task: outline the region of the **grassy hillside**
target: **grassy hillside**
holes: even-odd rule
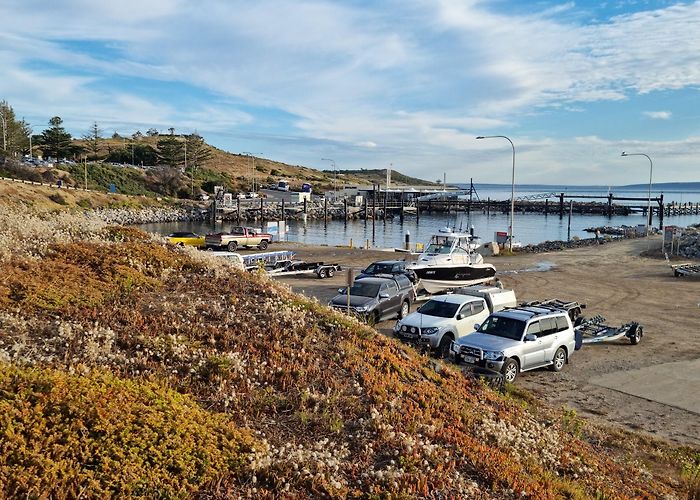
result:
[[[683,462],[691,464],[695,450],[677,449],[629,434],[612,434],[591,426],[571,413],[542,406],[533,396],[512,388],[504,396],[466,378],[458,369],[429,358],[263,276],[236,271],[205,252],[168,247],[133,229],[97,226],[78,217],[52,221],[50,217],[0,208],[0,353],[0,433],[4,436],[0,461],[0,495],[7,497],[46,497],[146,495],[150,497],[311,497],[584,498],[658,498],[682,492],[677,475]]]
[[[275,183],[281,178],[289,180],[294,188],[300,188],[302,183],[308,182],[313,184],[317,192],[333,188],[334,171],[322,171],[298,165],[291,165],[277,161],[232,153],[207,145],[206,147],[211,157],[206,162],[203,168],[195,172],[195,177],[200,185],[210,181],[204,188],[209,188],[216,183],[226,185],[233,190],[247,191],[251,189],[254,176],[257,185],[265,185]],[[156,147],[159,137],[144,136],[136,140],[119,138],[103,139],[100,143],[99,157],[105,158],[111,152],[123,150],[125,158],[129,159],[132,143],[135,147],[144,146]],[[344,182],[354,185],[365,185],[373,182],[384,183],[386,175],[385,170],[357,170],[353,171],[339,171],[342,177],[339,181],[339,186]],[[406,176],[394,171],[392,175],[392,182],[396,185],[432,184],[428,182]],[[76,143],[86,148],[87,142],[77,139]]]

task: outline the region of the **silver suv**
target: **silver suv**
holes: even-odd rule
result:
[[[489,316],[482,325],[475,325],[476,332],[459,339],[451,345],[450,353],[457,363],[463,362],[467,364],[501,372],[507,382],[513,382],[520,372],[548,366],[554,371],[560,371],[568,361],[575,349],[575,333],[567,312],[546,307],[526,306],[498,311]]]

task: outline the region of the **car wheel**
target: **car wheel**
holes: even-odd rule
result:
[[[329,268],[328,271],[328,277],[333,277],[335,273],[335,270],[333,268]]]
[[[506,382],[510,383],[514,382],[518,375],[519,367],[517,361],[513,359],[507,359],[503,366],[501,371],[503,375]]]
[[[450,346],[453,341],[452,335],[445,334],[442,338],[437,349],[437,357],[441,359],[445,359],[449,357],[449,352]]]
[[[262,250],[266,250],[268,246],[268,244],[267,240],[262,240],[258,246],[259,249]]]
[[[374,311],[371,316],[372,325],[376,325],[380,322],[381,318],[379,311]]]
[[[406,300],[402,302],[401,307],[398,314],[398,319],[402,319],[406,317],[409,313],[410,309],[410,305],[408,301]]]
[[[327,271],[325,268],[321,268],[321,270],[320,268],[317,274],[320,279],[325,279],[327,276]]]
[[[643,331],[642,326],[637,326],[634,333],[630,338],[631,345],[635,345],[639,344],[643,336]]]
[[[186,245],[182,242],[181,242],[176,245],[182,247],[183,247]]]
[[[230,252],[234,252],[236,251],[238,247],[238,243],[235,241],[230,241],[227,246],[227,250]]]
[[[562,370],[566,362],[567,356],[566,351],[563,347],[559,347],[556,351],[553,358],[553,362],[550,368],[553,371],[558,372]]]

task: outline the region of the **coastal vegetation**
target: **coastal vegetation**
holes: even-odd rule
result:
[[[511,387],[502,395],[465,376],[460,370],[430,358],[324,306],[258,274],[241,272],[205,252],[167,246],[161,239],[133,229],[109,225],[98,218],[64,212],[50,214],[0,207],[0,362],[0,495],[7,497],[201,496],[212,497],[405,497],[428,496],[492,498],[671,498],[685,493],[697,456],[690,448],[676,448],[635,434],[598,428],[568,411],[547,407],[526,391]]]

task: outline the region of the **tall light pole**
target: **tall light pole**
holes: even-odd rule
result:
[[[481,139],[502,138],[507,140],[510,142],[512,149],[512,173],[511,206],[510,220],[509,235],[509,251],[512,252],[513,238],[514,214],[514,184],[515,162],[515,150],[514,145],[511,139],[506,136],[502,135],[497,135],[493,136],[479,136],[475,139]]]
[[[249,156],[251,160],[251,166],[252,188],[252,192],[256,192],[255,189],[255,168],[254,164],[255,162],[255,158],[252,153],[248,152],[241,152],[241,154]],[[259,154],[260,156],[263,154]]]
[[[648,189],[648,203],[647,212],[646,231],[646,235],[648,238],[650,229],[651,209],[651,191],[652,181],[653,163],[651,159],[647,154],[643,153],[630,153],[622,152],[621,156],[644,156],[649,160],[650,164],[649,184]]]
[[[327,161],[331,162],[334,172],[334,202],[337,195],[336,193],[337,189],[337,173],[336,164],[334,160],[329,158],[321,158],[322,161]]]

